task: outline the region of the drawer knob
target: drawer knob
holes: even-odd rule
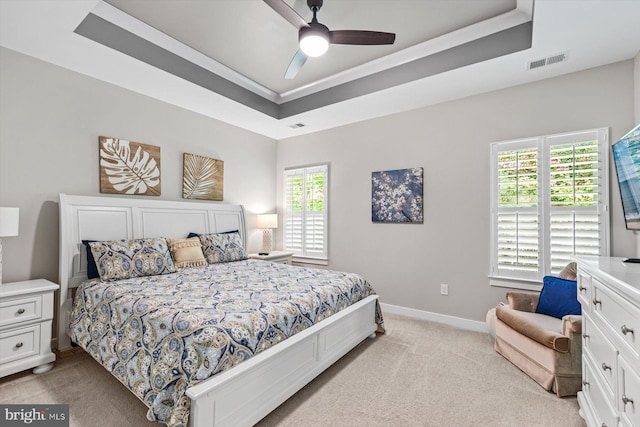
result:
[[[580,292],[587,290],[587,287],[580,285],[579,288]]]
[[[584,387],[589,386],[589,382],[585,380],[581,382],[583,383],[582,384]]]
[[[17,348],[21,348],[23,346],[23,342],[19,342],[17,343],[16,343],[15,347]]]
[[[627,327],[626,325],[622,325],[621,330],[621,332],[625,335],[627,335],[629,333],[634,334],[634,329],[632,328]]]
[[[607,427],[607,424],[603,422],[601,425],[601,427]]]
[[[583,333],[582,336],[583,339],[586,339],[590,337],[587,333]]]
[[[629,398],[624,394],[622,396],[622,401],[624,405],[631,403],[633,405],[634,402],[633,399]]]
[[[25,309],[23,308],[21,308],[17,310],[17,314],[19,314],[20,315],[25,313]]]
[[[604,371],[608,370],[612,370],[611,366],[605,365],[607,364],[603,362],[601,366]]]
[[[600,305],[602,305],[602,301],[601,300],[597,300],[595,297],[592,301],[593,305],[595,306],[599,304]]]

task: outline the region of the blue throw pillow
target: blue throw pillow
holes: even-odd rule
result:
[[[93,240],[82,240],[83,245],[85,245],[87,262],[87,273],[88,279],[98,278],[99,274],[97,268],[89,243],[97,241]]]
[[[581,315],[581,307],[577,299],[577,281],[567,280],[552,276],[545,276],[543,280],[543,287],[539,299],[538,305],[535,312],[559,318],[561,318],[566,315]]]

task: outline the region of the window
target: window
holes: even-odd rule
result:
[[[511,279],[540,282],[545,275],[556,274],[570,261],[573,255],[608,255],[609,249],[608,226],[609,222],[608,197],[608,128],[491,144],[492,175],[492,248],[491,276],[500,279]]]
[[[328,164],[309,167],[285,170],[284,177],[284,249],[294,253],[294,257],[305,258],[303,262],[311,262],[326,263],[328,258],[327,254],[328,194]]]

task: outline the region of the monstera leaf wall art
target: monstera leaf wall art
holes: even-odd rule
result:
[[[183,160],[183,198],[188,199],[199,199],[219,201],[223,201],[223,183],[224,163],[223,161],[188,153],[184,153]]]
[[[161,192],[160,169],[160,147],[121,139],[101,136],[99,140],[100,166],[100,193],[109,193],[139,195],[152,195],[159,196]]]

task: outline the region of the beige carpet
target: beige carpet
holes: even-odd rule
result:
[[[543,389],[494,351],[491,338],[485,334],[458,330],[444,325],[387,314],[385,318],[387,333],[366,341],[343,358],[260,422],[258,426],[492,426],[584,427],[584,423],[578,414],[576,398],[559,398]],[[120,427],[158,425],[146,421],[146,407],[121,384],[84,352],[58,360],[54,369],[47,374],[33,375],[29,371],[0,379],[0,403],[69,403],[72,427],[116,426]]]

